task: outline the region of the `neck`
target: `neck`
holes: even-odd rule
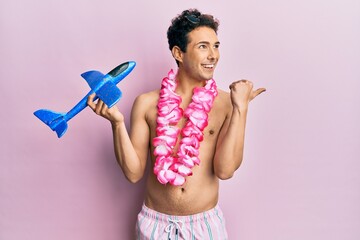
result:
[[[180,95],[192,95],[193,93],[193,89],[196,87],[201,87],[205,86],[206,82],[206,80],[203,80],[195,79],[191,77],[183,71],[180,69],[179,69],[176,76],[177,84],[176,93]]]

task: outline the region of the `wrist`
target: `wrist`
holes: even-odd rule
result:
[[[112,128],[116,129],[117,128],[121,126],[121,125],[125,123],[124,122],[123,120],[118,120],[116,121],[110,121],[112,126]]]
[[[248,109],[248,104],[242,104],[240,105],[234,105],[233,107],[233,111],[236,111],[242,114],[247,113]]]

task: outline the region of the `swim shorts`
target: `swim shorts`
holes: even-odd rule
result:
[[[187,216],[174,216],[161,213],[151,209],[143,205],[142,209],[138,215],[138,219],[136,225],[136,239],[139,240],[213,240],[224,240],[228,239],[222,211],[218,205],[212,209],[201,213]]]

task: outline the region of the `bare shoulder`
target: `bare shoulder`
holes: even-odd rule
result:
[[[156,115],[156,107],[159,96],[159,90],[155,90],[153,91],[144,93],[137,96],[134,102],[132,109],[132,116],[136,118],[139,116],[142,116],[142,118],[147,119],[151,116],[154,115],[154,110]]]
[[[230,111],[232,106],[230,97],[230,93],[225,91],[221,89],[218,89],[218,95],[215,102],[219,108],[221,108],[226,111]]]
[[[221,99],[227,101],[225,100],[230,100],[230,93],[218,88],[217,91],[218,89],[218,97],[221,98]]]
[[[153,105],[157,103],[159,96],[159,90],[155,90],[153,91],[144,93],[137,96],[134,102],[134,107],[147,108],[148,108]]]

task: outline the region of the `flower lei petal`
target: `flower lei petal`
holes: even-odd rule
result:
[[[200,142],[203,140],[203,131],[208,124],[208,115],[213,105],[214,100],[218,93],[216,84],[213,79],[207,81],[205,87],[196,87],[193,92],[192,101],[184,112],[180,107],[182,99],[175,91],[177,85],[174,71],[170,70],[167,77],[164,78],[162,82],[158,104],[157,121],[158,126],[156,130],[157,136],[153,139],[154,153],[156,159],[153,171],[160,183],[165,184],[169,183],[176,186],[184,185],[186,176],[191,176],[193,167],[200,164],[199,153]],[[176,125],[183,116],[188,120],[181,131]],[[172,157],[174,147],[175,147],[180,131],[182,136],[177,153]]]

